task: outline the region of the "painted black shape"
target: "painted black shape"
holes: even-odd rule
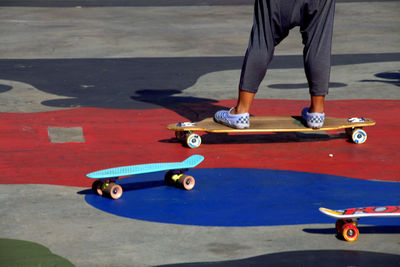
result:
[[[71,98],[67,99],[55,99],[42,102],[44,106],[59,107],[93,107],[117,109],[149,109],[162,107],[170,109],[185,117],[190,121],[202,119],[198,114],[205,116],[211,116],[218,110],[226,107],[219,107],[214,104],[217,100],[209,98],[183,97],[179,95],[182,91],[195,84],[199,77],[208,73],[232,69],[240,69],[242,62],[242,57],[196,57],[192,58],[133,58],[111,59],[70,59],[0,60],[0,79],[24,82],[44,92]],[[191,104],[197,105],[194,109]]]
[[[274,84],[268,85],[269,88],[278,89],[303,89],[308,88],[308,84],[306,83],[294,83],[292,84]],[[334,88],[345,87],[348,85],[344,83],[338,83],[332,82],[330,83],[329,84],[329,88]]]
[[[70,1],[62,0],[0,0],[0,6],[7,7],[5,6],[12,7],[74,7],[78,6],[87,7],[115,7],[119,6],[126,7],[156,7],[179,6],[222,6],[245,5],[253,5],[255,0],[68,0]],[[337,2],[394,2],[399,0],[337,0]]]
[[[241,68],[243,56],[233,56],[231,57],[207,57],[149,58],[73,59],[6,59],[0,60],[0,79],[23,82],[33,86],[41,91],[61,96],[69,97],[69,99],[57,99],[45,101],[43,105],[55,107],[93,107],[117,109],[147,109],[164,107],[173,110],[179,114],[193,121],[204,118],[198,115],[210,116],[222,107],[215,106],[216,99],[178,96],[182,91],[192,86],[202,76],[208,73],[230,70],[237,70]],[[333,55],[333,65],[345,65],[380,62],[393,62],[400,61],[400,53],[381,53],[379,54],[351,54]],[[303,68],[303,60],[301,55],[277,55],[272,62],[270,68],[274,69]],[[227,90],[236,90],[236,88],[227,88]],[[182,106],[184,102],[186,106]]]
[[[12,87],[7,85],[0,84],[0,93],[3,93],[8,91],[12,89]]]
[[[210,262],[190,263],[163,265],[171,267],[174,266],[178,267],[183,266],[193,267],[198,266],[216,267],[223,266],[237,267],[246,266],[291,266],[323,266],[327,267],[348,266],[361,266],[365,267],[388,266],[400,266],[400,255],[362,251],[350,250],[314,250],[312,251],[305,251],[283,252],[265,255],[239,260],[216,262]]]

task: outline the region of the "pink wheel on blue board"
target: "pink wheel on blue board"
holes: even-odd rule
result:
[[[121,186],[113,182],[106,187],[104,191],[110,198],[115,199],[119,199],[122,195],[123,191]]]
[[[177,182],[182,186],[183,186],[184,189],[189,190],[193,189],[195,185],[195,179],[191,176],[185,175],[181,175]]]
[[[103,194],[102,188],[103,182],[99,180],[97,180],[93,182],[92,187],[92,191],[96,194],[102,196]]]

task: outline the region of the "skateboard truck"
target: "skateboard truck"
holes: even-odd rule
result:
[[[360,218],[355,218],[353,219],[338,219],[336,222],[335,226],[338,234],[342,236],[346,241],[352,242],[359,238],[359,231],[357,227],[357,223],[359,219]]]
[[[357,225],[358,220],[362,217],[396,217],[400,216],[400,206],[385,206],[381,207],[374,207],[356,208],[352,208],[344,210],[333,210],[321,207],[319,209],[320,212],[337,220],[335,225],[338,235],[342,236],[346,241],[352,242],[358,239],[359,235],[359,231]]]
[[[187,190],[192,190],[195,185],[195,180],[192,176],[186,175],[183,173],[188,170],[171,170],[166,173],[164,177],[164,180],[167,185],[172,186],[177,186]]]

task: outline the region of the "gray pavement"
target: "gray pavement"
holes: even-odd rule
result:
[[[99,64],[128,64],[136,70],[130,90],[159,89],[171,90],[178,88],[177,95],[184,97],[210,98],[215,100],[235,98],[242,57],[246,48],[252,20],[252,6],[239,1],[237,5],[192,5],[159,6],[153,1],[147,6],[131,5],[114,7],[108,6],[86,7],[68,3],[67,7],[58,7],[69,1],[57,1],[57,5],[34,5],[32,1],[25,1],[25,5],[11,4],[6,0],[0,8],[0,112],[30,112],[47,111],[84,106],[115,108],[152,108],[162,106],[156,103],[149,104],[139,100],[123,102],[126,96],[132,96],[132,92],[121,88],[118,95],[107,95],[106,91],[99,88],[100,96],[92,101],[83,101],[85,95],[77,95],[76,88],[100,87],[101,76],[93,78],[77,73],[71,78],[73,85],[45,75],[49,71],[58,72],[45,66],[50,61],[59,65],[58,73],[66,73],[76,64],[84,62],[89,66]],[[89,206],[78,192],[87,189],[46,185],[0,185],[0,238],[20,239],[35,242],[47,247],[54,253],[67,259],[77,266],[148,266],[185,263],[230,261],[265,256],[254,260],[252,264],[280,263],[268,255],[280,252],[283,259],[288,252],[322,251],[321,259],[329,259],[328,252],[334,250],[375,252],[387,260],[388,266],[399,261],[400,250],[399,235],[384,231],[362,235],[362,242],[347,243],[335,238],[332,226],[323,224],[265,227],[213,227],[179,226],[128,219],[105,213]],[[400,1],[339,1],[337,5],[333,49],[332,85],[329,99],[400,99]],[[276,58],[256,98],[289,99],[309,99],[301,63],[302,48],[299,34],[296,28],[277,49]],[[140,77],[156,69],[160,78],[147,87],[140,81]],[[126,81],[131,73],[126,71],[121,75],[111,76],[115,83]],[[176,85],[165,68],[182,77],[182,82]],[[185,69],[192,67],[196,72],[185,79]],[[28,74],[19,79],[16,69],[25,70]],[[320,265],[337,266],[334,261],[325,261]],[[177,63],[186,63],[183,69]],[[70,63],[72,67],[68,68],[63,63]]]
[[[2,238],[29,240],[46,246],[54,253],[67,259],[78,266],[149,266],[170,264],[238,260],[264,255],[267,259],[269,254],[278,253],[298,251],[305,253],[319,250],[326,251],[338,250],[365,251],[390,255],[399,255],[399,233],[388,229],[381,231],[375,227],[374,233],[362,234],[358,242],[348,243],[336,238],[333,224],[323,224],[257,227],[208,227],[177,225],[147,222],[118,217],[93,208],[84,201],[84,195],[78,194],[83,189],[71,187],[62,187],[47,185],[1,185],[0,190],[1,207],[0,211],[2,215],[1,224]],[[335,263],[321,263],[321,266],[339,266]],[[264,266],[269,263],[264,261],[257,264]]]
[[[18,112],[45,111],[71,107],[91,106],[137,108],[145,108],[142,101],[131,101],[132,91],[149,90],[176,90],[178,96],[220,99],[235,99],[241,64],[246,47],[252,20],[252,5],[237,6],[121,7],[71,7],[67,8],[45,7],[2,7],[0,16],[1,44],[0,57],[1,85],[4,90],[1,101],[1,111]],[[399,81],[399,1],[385,2],[337,3],[333,53],[333,63],[330,94],[328,99],[399,99],[398,85]],[[309,99],[302,64],[302,48],[299,31],[295,28],[277,49],[275,58],[257,96],[263,99]],[[108,69],[119,68],[119,71],[105,76],[99,68],[90,76],[79,73],[75,69],[89,69],[103,66]],[[111,96],[106,89],[119,80],[119,92]],[[97,97],[90,103],[90,98],[82,93],[82,88],[89,92],[94,89]],[[62,101],[69,98],[81,98],[85,101]],[[42,79],[43,73],[47,74],[47,80]],[[142,77],[149,76],[150,83]],[[180,79],[170,79],[171,75]],[[63,79],[69,79],[67,84]]]

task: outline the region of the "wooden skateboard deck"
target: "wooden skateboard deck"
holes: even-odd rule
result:
[[[337,219],[336,224],[336,229],[338,233],[342,235],[345,240],[351,242],[356,240],[359,235],[359,231],[357,227],[357,222],[359,218],[366,217],[400,217],[400,206],[383,206],[381,207],[371,207],[357,208],[353,208],[342,210],[333,210],[322,207],[318,209],[324,214],[333,218]]]
[[[114,199],[119,199],[122,195],[122,187],[115,182],[125,176],[128,176],[147,173],[163,171],[168,171],[164,178],[167,185],[179,185],[187,190],[191,190],[195,184],[194,177],[182,174],[188,169],[195,167],[203,161],[204,157],[200,155],[193,155],[181,162],[154,163],[126,166],[106,169],[93,172],[86,175],[89,178],[98,180],[93,182],[92,189],[96,194],[100,195],[104,194]]]
[[[344,118],[326,117],[323,128],[317,129],[308,128],[301,116],[262,116],[258,117],[250,117],[250,128],[246,129],[234,129],[215,122],[213,118],[207,118],[198,122],[191,122],[172,124],[168,125],[167,129],[174,131],[178,140],[183,141],[191,148],[195,148],[201,145],[201,139],[199,135],[194,134],[191,132],[197,131],[215,133],[252,133],[275,132],[302,132],[325,131],[343,129],[350,129],[346,131],[355,143],[360,144],[365,142],[367,136],[365,131],[361,129],[363,127],[372,126],[376,123],[374,120],[367,118],[352,118],[348,119]]]

